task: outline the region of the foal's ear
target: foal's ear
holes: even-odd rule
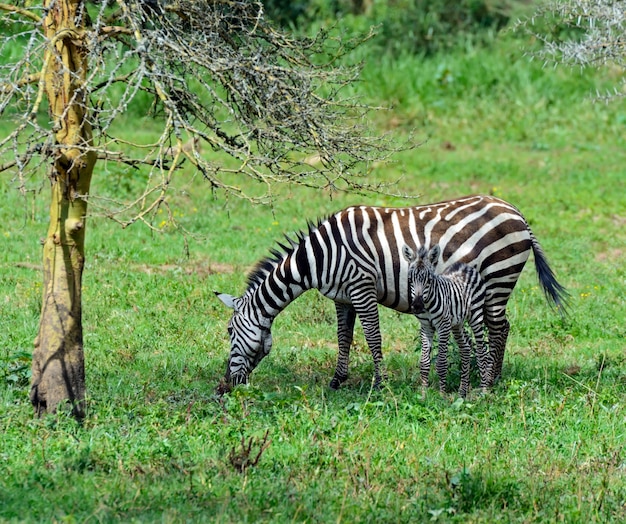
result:
[[[436,266],[439,259],[440,253],[441,252],[440,248],[438,244],[435,244],[430,250],[428,253],[428,258],[430,262],[433,266]]]
[[[216,291],[214,292],[218,299],[224,303],[228,307],[237,311],[237,307],[239,299],[229,294],[221,293]]]
[[[402,253],[405,259],[410,263],[411,263],[416,259],[416,255],[415,253],[408,245],[404,244],[402,249]]]

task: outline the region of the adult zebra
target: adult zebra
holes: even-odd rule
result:
[[[439,244],[441,251],[438,267],[441,272],[457,262],[471,263],[477,268],[486,285],[485,317],[494,364],[494,378],[500,375],[509,326],[506,316],[506,304],[532,249],[540,283],[549,301],[558,307],[565,305],[566,291],[557,281],[539,244],[522,214],[511,204],[491,196],[470,196],[454,200],[408,208],[391,208],[360,206],[344,209],[315,225],[309,224],[309,230],[260,261],[249,276],[247,289],[241,297],[216,292],[221,301],[235,310],[228,324],[231,346],[226,375],[227,383],[235,385],[247,382],[250,373],[270,351],[272,343],[271,326],[274,319],[285,307],[306,290],[316,289],[335,302],[339,351],[336,369],[330,387],[336,388],[347,379],[349,356],[356,316],[358,316],[374,361],[376,385],[380,384],[382,356],[378,304],[409,314],[408,263],[402,255],[402,247],[406,244],[415,249]]]

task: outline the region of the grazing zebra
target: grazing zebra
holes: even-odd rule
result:
[[[440,254],[440,247],[436,244],[428,251],[423,245],[416,253],[406,244],[403,248],[403,255],[409,263],[408,285],[411,308],[421,325],[421,340],[422,344],[420,361],[421,379],[423,391],[427,389],[430,370],[432,346],[435,332],[439,333],[439,347],[436,366],[441,393],[446,391],[447,361],[447,352],[450,333],[452,332],[459,348],[461,360],[461,380],[459,394],[464,398],[469,390],[471,343],[465,333],[464,324],[468,322],[474,334],[478,366],[480,371],[480,387],[485,391],[492,384],[490,355],[484,344],[484,335],[483,312],[486,290],[486,286],[476,269],[464,263],[457,263],[447,268],[441,275],[435,274]]]
[[[271,328],[274,318],[290,303],[306,290],[315,289],[335,302],[339,351],[336,369],[330,387],[336,388],[347,379],[349,355],[355,321],[358,316],[374,361],[376,385],[380,384],[382,359],[378,304],[409,314],[408,263],[401,254],[402,246],[440,245],[441,271],[457,262],[471,263],[477,268],[486,285],[485,320],[494,361],[493,371],[496,378],[500,375],[509,326],[505,312],[507,302],[532,249],[540,283],[548,299],[558,307],[563,305],[567,294],[558,282],[527,222],[514,206],[493,196],[470,196],[464,198],[408,208],[391,208],[360,206],[343,209],[308,229],[258,263],[249,276],[247,289],[241,297],[216,292],[221,301],[235,310],[228,324],[231,347],[225,379],[231,385],[246,383],[251,372],[270,351],[272,343]]]

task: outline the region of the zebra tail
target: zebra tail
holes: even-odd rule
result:
[[[546,297],[551,306],[555,307],[563,317],[568,314],[569,298],[570,296],[565,287],[557,281],[555,274],[549,264],[546,256],[540,244],[533,234],[529,229],[537,274],[540,283]]]

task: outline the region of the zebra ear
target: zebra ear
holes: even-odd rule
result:
[[[404,244],[402,250],[403,255],[406,260],[410,263],[411,263],[416,259],[416,255],[415,253],[408,245]]]
[[[238,298],[228,294],[216,292],[214,292],[217,297],[228,307],[237,311]]]
[[[430,263],[434,266],[436,266],[439,259],[440,253],[440,248],[438,244],[435,244],[430,250],[428,254],[428,256]]]

